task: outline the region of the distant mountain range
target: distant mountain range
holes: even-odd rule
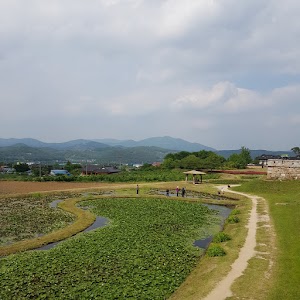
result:
[[[214,150],[214,149],[203,145],[169,137],[158,137],[141,140],[143,141],[105,139],[101,140],[87,140],[81,139],[60,143],[47,143],[34,139],[29,138],[21,139],[6,139],[0,138],[0,161],[4,162],[19,161],[38,161],[49,162],[58,161],[85,162],[86,161],[105,164],[124,163],[151,163],[155,161],[162,161],[167,153],[173,152],[184,151],[193,152],[203,150]]]
[[[144,139],[139,141],[129,140],[104,139],[99,139],[94,141],[113,146],[134,147],[143,146],[147,147],[152,146],[172,150],[181,151],[196,152],[202,150],[213,151],[217,151],[210,147],[197,143],[192,143],[182,139],[178,138],[174,138],[167,136],[163,137],[155,137]]]
[[[13,138],[7,139],[0,138],[0,161],[4,162],[21,161],[37,161],[50,162],[59,161],[84,162],[88,161],[106,164],[121,163],[151,163],[155,161],[162,161],[167,153],[183,151],[192,152],[196,152],[202,150],[212,151],[227,158],[234,153],[239,153],[241,150],[217,150],[207,146],[197,143],[192,143],[182,139],[166,136],[164,137],[154,137],[145,139],[138,141],[131,140],[101,139],[89,140],[81,139],[60,143],[46,143],[32,138],[17,139]],[[254,158],[263,154],[271,154],[275,155],[286,154],[292,154],[292,152],[257,150],[251,150],[251,156]]]
[[[79,149],[88,148],[101,148],[114,147],[118,146],[131,148],[143,146],[144,147],[156,147],[170,150],[183,151],[194,152],[204,150],[217,151],[210,147],[205,146],[201,144],[188,142],[182,139],[166,136],[164,137],[154,137],[138,141],[130,140],[104,139],[87,140],[83,139],[74,140],[66,142],[60,143],[48,143],[42,142],[38,140],[29,138],[17,139],[13,138],[7,139],[0,138],[0,147],[5,147],[14,145],[19,144],[23,144],[28,146],[33,147],[60,149],[73,149],[74,147]]]
[[[109,145],[102,143],[90,140],[79,139],[61,143],[50,143],[42,142],[38,140],[29,138],[17,139],[13,138],[9,139],[6,139],[0,138],[0,147],[4,147],[13,146],[17,144],[23,144],[30,147],[41,148],[50,148],[59,150],[60,149],[73,149],[71,148],[84,149],[93,147],[96,148],[104,148],[109,147]]]

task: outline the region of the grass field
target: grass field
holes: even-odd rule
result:
[[[276,249],[266,249],[266,251],[276,252],[276,257],[274,263],[274,273],[271,279],[270,289],[265,299],[300,299],[300,237],[299,233],[300,225],[300,186],[299,181],[262,181],[256,180],[242,185],[238,190],[262,196],[267,200],[269,208],[271,219],[274,225],[276,236]],[[255,269],[259,269],[259,264]]]

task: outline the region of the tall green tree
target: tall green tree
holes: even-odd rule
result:
[[[27,163],[16,163],[18,164],[14,164],[13,167],[16,171],[16,172],[21,173],[28,171],[30,169]]]
[[[247,163],[245,164],[248,164],[252,162],[251,153],[249,149],[243,146],[242,148],[241,146],[241,151],[240,155],[242,159]]]
[[[176,163],[177,161],[169,156],[168,158],[165,158],[161,166],[161,168],[166,169],[172,169],[177,167],[178,165]]]
[[[239,154],[235,153],[230,156],[227,161],[227,166],[231,168],[243,169],[247,167],[247,163],[248,164],[252,162],[252,160],[249,148],[243,147],[242,146],[241,151]]]
[[[201,164],[201,159],[192,154],[184,158],[180,161],[180,167],[186,169],[196,169],[200,168]]]
[[[226,160],[225,158],[215,153],[210,151],[209,155],[204,159],[202,159],[202,164],[201,168],[204,169],[219,169],[223,167],[224,163]]]

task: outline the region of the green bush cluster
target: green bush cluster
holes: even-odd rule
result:
[[[218,245],[212,244],[208,249],[206,253],[207,253],[208,256],[213,257],[221,256],[225,256],[226,254],[225,250],[220,246]]]
[[[232,224],[241,222],[240,221],[240,220],[238,216],[234,215],[230,215],[227,220],[227,223]]]
[[[231,216],[240,214],[240,210],[236,209],[233,209],[230,214]]]
[[[220,232],[218,233],[214,236],[213,241],[215,243],[221,243],[226,241],[231,240],[231,237],[227,234],[223,232]]]

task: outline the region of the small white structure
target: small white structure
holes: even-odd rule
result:
[[[71,174],[66,170],[51,170],[50,175],[53,176],[70,176]]]
[[[133,164],[134,169],[135,168],[139,168],[143,166],[143,164],[137,163],[135,164]]]

